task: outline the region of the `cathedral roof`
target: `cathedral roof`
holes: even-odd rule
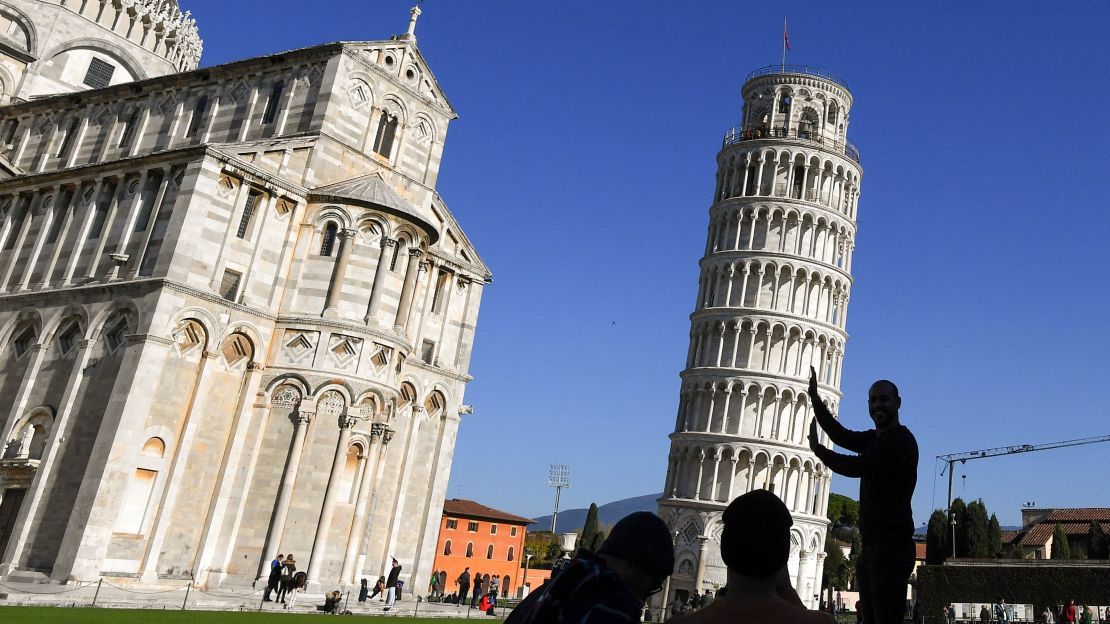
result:
[[[309,201],[322,202],[330,201],[339,203],[359,205],[384,211],[415,221],[428,231],[432,244],[438,239],[439,233],[435,225],[437,220],[426,210],[407,201],[394,191],[378,172],[354,178],[313,189],[309,194]]]

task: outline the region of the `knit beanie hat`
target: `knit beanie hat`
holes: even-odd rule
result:
[[[726,566],[744,576],[763,577],[773,575],[787,563],[790,551],[790,528],[793,522],[789,511],[783,502],[774,494],[766,490],[758,489],[735,498],[722,514],[723,528],[721,539],[721,555]]]
[[[674,567],[674,546],[669,529],[661,518],[652,513],[643,511],[630,514],[616,523],[599,549],[598,554],[615,556],[635,564],[654,574],[663,577],[670,576]]]

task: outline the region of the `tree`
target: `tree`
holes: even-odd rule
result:
[[[926,539],[926,565],[941,565],[951,553],[949,533],[950,533],[947,517],[944,511],[938,509],[933,512],[928,523]]]
[[[827,534],[825,542],[825,550],[826,556],[823,575],[823,584],[838,589],[844,589],[846,586],[845,574],[847,565],[841,546],[836,540]]]
[[[834,526],[841,527],[854,527],[858,526],[859,518],[859,503],[853,499],[839,494],[830,493],[828,508],[827,513],[827,517]]]
[[[965,525],[967,549],[967,556],[976,559],[988,558],[991,554],[989,550],[988,527],[989,523],[984,503],[981,499],[972,502],[967,506],[965,514]]]
[[[591,503],[582,531],[579,536],[577,545],[579,550],[585,549],[591,552],[596,552],[601,543],[601,536],[599,531],[598,510],[596,503]]]
[[[1051,559],[1067,559],[1071,558],[1067,536],[1062,526],[1056,522],[1054,530],[1051,551]]]
[[[988,525],[987,535],[989,556],[994,557],[1001,557],[1002,551],[1002,533],[1000,525],[996,515],[992,513]]]
[[[956,557],[968,557],[968,552],[966,522],[966,505],[961,498],[954,499],[950,508],[950,518],[955,519],[956,523],[955,538],[955,549]],[[951,524],[948,529],[951,531]],[[949,542],[950,547],[952,542]]]
[[[1100,523],[1095,521],[1091,521],[1088,530],[1088,559],[1105,559],[1110,558],[1110,540],[1107,535],[1102,529]]]
[[[1016,541],[1014,548],[1014,554],[1015,558],[1020,559],[1025,559],[1025,552],[1023,547],[1020,541]]]

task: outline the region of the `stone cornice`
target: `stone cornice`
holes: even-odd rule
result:
[[[785,204],[798,205],[811,211],[832,218],[845,225],[854,237],[859,228],[858,224],[847,217],[842,213],[815,202],[793,198],[777,198],[770,195],[741,195],[741,197],[724,199],[716,202],[709,209],[709,215],[713,214],[715,210],[721,210],[732,205],[739,207],[744,207],[751,204]]]
[[[395,345],[407,354],[412,352],[413,346],[409,341],[395,333],[382,331],[368,326],[359,321],[347,321],[337,318],[327,318],[318,316],[296,315],[283,314],[274,317],[275,324],[285,327],[302,327],[306,326],[319,327],[341,330],[344,334],[379,340]]]
[[[735,261],[744,260],[759,260],[763,258],[780,261],[787,260],[793,265],[805,264],[809,269],[817,269],[823,272],[836,274],[846,279],[850,285],[854,282],[852,275],[845,270],[834,265],[802,256],[784,252],[757,250],[724,250],[711,252],[700,260],[699,265],[703,269],[710,265],[721,264],[726,264],[731,260]],[[737,273],[742,273],[742,267],[736,267]],[[785,263],[779,262],[780,266]]]
[[[738,378],[744,382],[760,383],[765,380],[774,382],[781,389],[781,383],[787,383],[802,389],[797,395],[805,394],[808,388],[808,381],[799,377],[788,376],[749,369],[714,367],[698,367],[696,368],[687,368],[680,373],[680,377],[684,382],[689,378],[710,381],[726,381]],[[824,393],[836,396],[838,405],[843,396],[842,392],[837,388],[820,383],[819,388]]]
[[[842,337],[846,343],[850,335],[846,331],[838,326],[788,312],[749,308],[722,307],[700,308],[689,315],[690,321],[705,320],[719,320],[723,321],[747,318],[751,319],[773,321],[782,321],[784,325],[789,325],[788,321],[798,325],[809,325],[831,331]]]
[[[463,373],[452,371],[432,365],[430,365],[418,359],[406,359],[405,365],[410,365],[416,368],[422,369],[441,376],[467,383],[473,380],[473,377]]]

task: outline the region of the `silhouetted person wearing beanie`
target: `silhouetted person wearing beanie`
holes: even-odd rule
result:
[[[596,554],[581,548],[577,555],[564,569],[560,575],[534,591],[511,612],[504,624],[622,624],[639,622],[645,600],[660,589],[674,567],[674,547],[669,530],[660,517],[648,512],[635,512],[617,522]]]
[[[862,547],[856,573],[864,624],[900,624],[904,619],[906,586],[913,567],[915,553],[911,501],[917,478],[918,446],[912,433],[899,422],[900,397],[896,385],[886,379],[875,382],[868,392],[868,409],[876,428],[865,431],[848,430],[835,419],[819,396],[816,372],[811,368],[809,394],[815,417],[809,432],[809,445],[820,460],[837,474],[860,479],[860,528]],[[857,454],[853,456],[833,452],[819,443],[817,425],[825,430],[833,443]]]
[[[790,552],[790,530],[792,518],[785,504],[771,492],[760,489],[745,494],[733,500],[722,515],[721,556],[727,568],[727,579],[724,593],[703,609],[676,619],[676,624],[757,623],[762,624],[833,624],[834,620],[828,613],[806,609],[790,582],[787,564]]]

